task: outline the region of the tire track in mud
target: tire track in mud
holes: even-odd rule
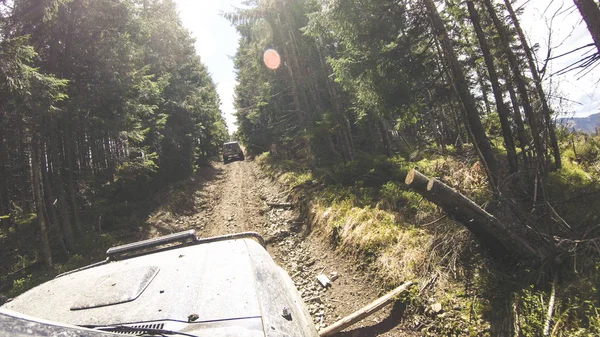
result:
[[[261,227],[263,220],[260,212],[261,206],[260,199],[257,194],[257,187],[259,184],[252,169],[255,163],[243,162],[232,162],[226,165],[218,164],[218,167],[223,169],[224,178],[219,181],[212,189],[207,196],[212,207],[212,212],[208,217],[208,221],[205,229],[201,233],[202,236],[214,236],[247,231],[255,231]]]

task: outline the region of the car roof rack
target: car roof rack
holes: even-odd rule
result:
[[[189,230],[168,235],[150,239],[114,247],[108,249],[106,254],[109,258],[116,255],[128,253],[138,251],[163,245],[176,242],[184,242],[189,241],[194,242],[198,239],[195,234],[195,230],[191,229],[193,230]]]
[[[220,241],[250,238],[254,239],[266,249],[266,244],[264,238],[259,234],[255,232],[246,232],[203,238],[196,237],[194,229],[150,239],[114,247],[107,250],[106,255],[109,260],[116,260],[125,255],[130,257],[148,253],[151,251],[164,250],[180,247],[182,245],[191,245],[202,244]],[[158,247],[173,243],[181,243],[178,245],[162,248]]]

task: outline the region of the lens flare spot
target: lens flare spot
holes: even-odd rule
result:
[[[269,49],[264,52],[263,59],[264,63],[266,67],[273,70],[278,69],[281,63],[281,59],[279,54],[278,53],[278,52],[273,49]]]

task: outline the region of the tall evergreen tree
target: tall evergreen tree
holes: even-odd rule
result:
[[[225,123],[220,111],[216,88],[194,48],[194,41],[178,19],[175,4],[170,0],[84,0],[58,1],[16,0],[9,3],[0,1],[0,116],[0,158],[5,159],[0,164],[0,220],[6,230],[16,225],[12,220],[17,214],[36,213],[43,244],[42,250],[47,266],[52,264],[53,246],[60,246],[66,254],[74,251],[76,238],[91,230],[97,219],[90,218],[95,206],[83,221],[81,215],[83,204],[94,205],[101,194],[110,197],[111,202],[148,199],[148,194],[170,182],[189,176],[199,164],[204,164],[217,155],[219,147],[227,138]],[[50,242],[57,237],[59,242]]]

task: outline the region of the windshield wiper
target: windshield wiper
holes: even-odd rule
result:
[[[160,336],[179,335],[184,336],[197,337],[198,336],[182,332],[175,331],[163,329],[146,328],[140,327],[119,326],[115,326],[111,327],[95,328],[98,330],[109,332],[135,332],[139,333],[138,336],[142,336],[146,335],[153,336]]]

